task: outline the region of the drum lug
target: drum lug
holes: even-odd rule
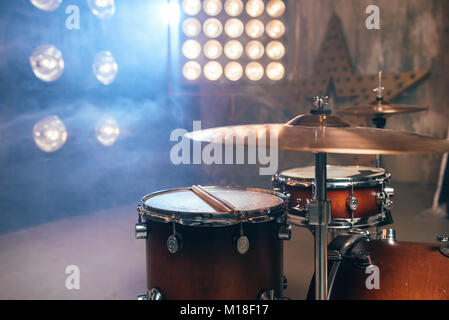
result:
[[[438,242],[439,240],[441,244],[440,247],[440,252],[447,257],[449,257],[449,237],[447,236],[439,235],[437,238]]]
[[[147,290],[146,293],[138,295],[137,298],[137,300],[163,300],[163,298],[162,294],[160,290],[156,288],[152,288],[151,290]]]
[[[350,211],[354,212],[358,207],[359,203],[357,198],[353,195],[346,197],[346,204]]]
[[[277,236],[278,240],[291,240],[291,225],[289,224],[281,223],[283,224],[279,224]]]
[[[181,251],[183,243],[181,234],[180,234],[176,232],[176,226],[174,221],[173,224],[172,235],[169,236],[167,240],[167,247],[168,251],[172,254],[174,254],[180,251]]]
[[[148,227],[146,223],[138,222],[135,226],[135,235],[136,239],[147,239],[148,237]]]
[[[240,223],[240,229],[239,236],[235,238],[234,245],[234,246],[238,253],[243,255],[247,253],[249,249],[250,245],[249,239],[244,235],[243,228],[243,223]]]

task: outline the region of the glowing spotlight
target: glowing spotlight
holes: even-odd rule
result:
[[[243,53],[243,47],[241,43],[239,41],[235,40],[231,40],[226,43],[224,48],[225,56],[230,59],[233,60],[240,58]]]
[[[97,123],[95,127],[96,136],[98,141],[105,146],[109,146],[113,145],[119,136],[120,130],[116,120],[110,116],[103,116]]]
[[[273,20],[269,22],[266,27],[267,34],[272,38],[277,39],[283,36],[285,32],[285,27],[283,23],[279,20]]]
[[[229,16],[234,17],[238,16],[242,13],[244,6],[242,1],[240,0],[227,0],[225,4],[225,11]]]
[[[199,57],[201,53],[201,46],[199,42],[195,40],[190,39],[185,42],[182,47],[182,52],[185,57],[189,59],[195,59]]]
[[[251,19],[246,25],[246,33],[249,37],[254,38],[258,38],[262,36],[264,32],[264,26],[262,22],[260,20],[256,19]]]
[[[198,14],[201,10],[201,1],[199,0],[183,0],[182,5],[183,11],[188,15],[189,15],[193,16]]]
[[[277,60],[281,59],[284,55],[285,53],[285,49],[284,45],[280,42],[275,40],[268,43],[266,50],[267,55],[270,59]]]
[[[46,152],[53,152],[59,149],[63,146],[67,139],[67,133],[66,128],[63,122],[55,115],[49,116],[42,119],[34,125],[33,130],[33,137],[36,145],[40,149]]]
[[[198,35],[201,31],[201,24],[199,20],[195,18],[188,18],[183,22],[182,29],[183,31],[186,36],[190,37],[194,37]]]
[[[266,72],[269,79],[277,81],[277,80],[281,80],[283,78],[285,71],[284,67],[281,63],[277,62],[272,62],[268,64]]]
[[[93,71],[98,81],[99,81],[105,85],[109,85],[115,80],[118,70],[118,66],[112,55],[110,51],[102,51],[97,54],[94,61],[93,66]]]
[[[235,38],[240,37],[243,33],[244,30],[244,26],[241,20],[234,18],[232,18],[227,21],[225,25],[225,33],[231,38]]]
[[[90,8],[92,13],[96,16],[101,19],[105,19],[109,18],[113,16],[115,12],[115,4],[114,0],[88,0],[88,4]]]
[[[208,58],[214,60],[219,58],[222,54],[223,49],[221,44],[219,41],[215,40],[210,40],[206,42],[203,49],[204,55]]]
[[[242,77],[243,73],[243,69],[240,63],[233,61],[234,62],[229,62],[225,67],[224,71],[226,78],[232,81],[236,81],[240,79]]]
[[[223,73],[223,69],[220,63],[219,63],[215,61],[209,61],[204,67],[204,73],[205,77],[209,80],[214,81],[218,80],[222,75]]]
[[[264,48],[263,44],[259,41],[255,40],[248,42],[245,49],[247,55],[250,59],[255,60],[259,59],[263,56],[264,52]]]
[[[201,68],[200,64],[194,61],[190,61],[186,63],[183,68],[183,73],[184,77],[188,80],[195,80],[199,78],[201,74]]]
[[[205,0],[203,4],[203,8],[204,12],[210,16],[215,16],[219,14],[221,12],[222,8],[221,0]]]
[[[36,7],[41,10],[46,11],[53,11],[57,9],[62,1],[63,0],[30,0],[31,3]]]
[[[276,18],[280,17],[285,11],[285,3],[281,0],[270,0],[266,6],[266,10],[269,16]]]
[[[207,37],[212,38],[216,38],[222,33],[223,27],[221,23],[218,19],[214,18],[209,18],[204,22],[203,27],[203,31]]]
[[[264,11],[264,2],[261,0],[249,0],[246,4],[246,10],[249,16],[253,17],[257,17],[261,15]]]
[[[51,45],[43,45],[36,48],[33,52],[29,59],[31,67],[36,77],[43,81],[47,82],[51,82],[57,80],[61,75],[63,71],[64,67],[64,61],[61,53],[58,49]]]
[[[165,24],[173,26],[174,25],[178,24],[180,17],[180,10],[178,2],[173,0],[169,2],[164,2],[160,10],[160,15],[161,19]]]
[[[245,73],[248,78],[249,79],[253,81],[257,81],[261,79],[262,78],[264,74],[264,70],[261,64],[257,62],[251,62],[246,66],[245,71]]]

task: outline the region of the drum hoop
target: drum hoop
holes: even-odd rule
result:
[[[385,181],[391,178],[391,173],[385,171],[384,173],[374,177],[356,178],[358,179],[348,178],[335,178],[331,180],[327,179],[327,183],[326,184],[328,189],[332,189],[349,188],[353,186],[370,187],[381,185]],[[309,188],[315,185],[315,178],[302,178],[287,176],[281,173],[290,170],[289,169],[281,171],[272,178],[279,183],[282,183],[288,186]],[[342,166],[330,165],[329,164],[328,168],[335,167],[340,167]]]
[[[287,207],[287,201],[288,197],[284,194],[269,190],[257,188],[238,187],[228,186],[207,186],[207,190],[220,189],[228,189],[257,192],[274,195],[282,200],[281,204],[271,207],[252,210],[242,211],[242,217],[225,213],[203,213],[201,212],[195,213],[161,209],[147,205],[146,200],[157,195],[169,192],[184,191],[189,188],[182,188],[168,189],[152,193],[147,195],[142,198],[142,210],[144,219],[148,219],[157,222],[164,223],[175,222],[182,225],[192,226],[216,227],[233,225],[241,222],[256,223],[268,222],[276,219],[285,214]]]
[[[351,229],[355,227],[358,228],[363,228],[372,227],[377,225],[385,220],[386,218],[385,214],[382,212],[375,215],[363,218],[354,218],[353,222],[349,219],[344,219],[340,218],[332,219],[327,228],[334,229]],[[306,217],[296,215],[289,213],[287,215],[287,223],[301,227],[308,227],[310,226]]]

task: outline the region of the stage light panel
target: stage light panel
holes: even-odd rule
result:
[[[208,58],[212,60],[215,60],[219,58],[222,54],[223,50],[222,46],[220,42],[216,40],[210,40],[206,42],[203,49],[204,55]]]
[[[29,59],[30,64],[33,72],[37,78],[45,82],[51,82],[57,80],[61,76],[64,69],[64,62],[62,54],[57,48],[51,45],[41,45],[35,49]]]
[[[240,0],[227,0],[225,3],[225,11],[228,15],[232,17],[236,17],[240,15],[242,12],[244,8],[244,5],[242,1]]]

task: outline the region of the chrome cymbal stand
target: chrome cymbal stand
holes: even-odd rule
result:
[[[376,97],[376,101],[380,107],[383,102],[383,95],[384,87],[382,87],[382,71],[379,71],[378,75],[379,83],[378,87],[372,90],[377,94]],[[376,128],[383,129],[385,128],[386,124],[386,118],[381,116],[372,119],[372,121]],[[376,156],[376,165],[377,169],[382,167],[382,162],[381,155],[379,154],[377,155]]]

